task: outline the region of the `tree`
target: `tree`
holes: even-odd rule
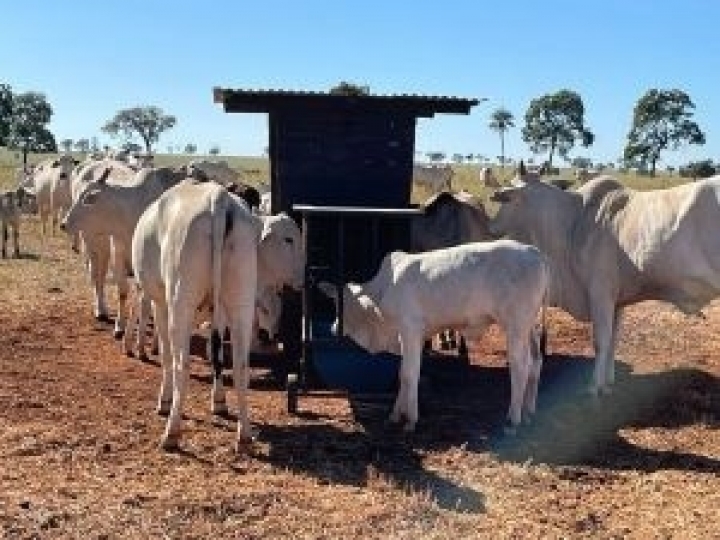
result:
[[[501,165],[504,169],[505,157],[505,145],[504,140],[505,132],[514,126],[514,118],[511,112],[504,108],[498,108],[491,114],[489,128],[499,133],[501,145],[501,156],[499,156]]]
[[[548,163],[551,168],[553,157],[556,151],[563,159],[567,159],[568,154],[578,141],[585,147],[591,146],[594,141],[594,134],[584,126],[584,107],[581,97],[575,92],[565,89],[553,94],[548,94],[532,100],[525,116],[526,125],[522,130],[522,139],[529,144],[532,153],[538,153],[549,151]]]
[[[99,142],[98,138],[94,136],[94,137],[91,138],[90,145],[90,150],[93,152],[98,152],[100,149]]]
[[[161,108],[153,106],[146,106],[119,110],[115,116],[102,127],[103,131],[113,136],[121,134],[128,139],[132,139],[134,135],[138,135],[142,140],[145,146],[145,153],[152,154],[152,144],[157,143],[161,134],[175,126],[176,118],[171,115],[165,115]]]
[[[60,142],[60,146],[63,150],[66,153],[70,153],[73,147],[73,140],[68,138],[65,139],[64,139]]]
[[[212,145],[209,150],[209,154],[213,156],[216,156],[220,154],[220,147],[216,144],[214,145]]]
[[[188,143],[185,147],[184,152],[187,154],[192,155],[196,153],[197,151],[197,147],[196,145],[192,143]]]
[[[454,153],[451,158],[454,163],[459,164],[463,163],[465,157],[463,154],[459,153]]]
[[[426,153],[426,155],[431,162],[439,162],[444,160],[446,156],[447,155],[443,152],[439,151],[431,151]]]
[[[362,96],[369,95],[370,91],[369,86],[358,85],[356,84],[344,81],[341,81],[339,84],[330,89],[329,93],[332,95],[357,96]]]
[[[682,177],[692,177],[694,181],[699,178],[706,178],[716,175],[718,167],[714,165],[711,159],[706,159],[701,161],[691,162],[686,165],[679,168],[679,175]]]
[[[578,156],[571,160],[571,166],[580,169],[590,169],[593,167],[593,163],[591,159],[587,157],[582,157]]]
[[[83,153],[87,153],[89,151],[90,147],[90,141],[86,138],[81,138],[75,142],[75,146],[76,150]]]
[[[624,153],[625,160],[637,161],[650,166],[650,175],[655,176],[656,165],[662,151],[679,149],[683,143],[705,145],[705,135],[700,129],[697,123],[692,120],[694,105],[687,94],[680,90],[662,90],[652,89],[639,99],[633,111],[633,119]]]
[[[13,94],[10,86],[5,84],[0,84],[0,146],[5,146],[7,137],[9,133],[12,116],[13,102]]]
[[[57,146],[54,136],[46,127],[52,117],[53,111],[44,94],[33,92],[13,95],[12,113],[8,136],[6,141],[8,148],[21,150],[23,158],[23,164],[27,165],[27,156],[29,152],[57,152]]]
[[[138,144],[131,141],[127,141],[121,145],[121,150],[129,154],[138,154],[142,152],[142,147]]]

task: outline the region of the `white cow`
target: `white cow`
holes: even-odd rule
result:
[[[42,234],[46,234],[46,227],[54,235],[56,227],[65,211],[70,207],[71,199],[71,173],[75,163],[71,156],[64,155],[57,159],[45,161],[35,167],[23,184],[35,195],[38,212],[40,218]]]
[[[528,173],[521,162],[513,187],[496,192],[492,198],[502,204],[490,227],[495,234],[503,234],[538,247],[549,257],[552,271],[551,303],[565,310],[578,320],[592,322],[594,347],[596,355],[592,393],[609,392],[614,381],[614,355],[623,308],[644,300],[663,300],[671,303],[686,314],[695,314],[720,294],[720,176],[668,189],[642,192],[628,189],[609,176],[598,177],[576,191],[563,191]]]
[[[105,294],[105,288],[108,271],[112,262],[113,274],[116,278],[116,285],[124,290],[122,294],[127,294],[127,285],[125,280],[120,277],[124,275],[117,257],[113,257],[113,248],[111,238],[104,234],[96,234],[92,231],[85,231],[78,227],[79,234],[73,234],[73,249],[79,252],[81,239],[87,259],[87,266],[93,291],[93,309],[95,318],[99,321],[109,322],[108,312]],[[100,160],[87,163],[74,171],[71,183],[71,194],[74,205],[78,200],[80,195],[87,185],[98,180],[103,176],[108,184],[128,184],[132,183],[137,173],[131,169],[126,164],[112,160]],[[120,333],[116,320],[116,336]]]
[[[199,170],[201,175],[208,179],[219,183],[225,186],[234,183],[239,185],[244,184],[242,176],[239,172],[232,168],[224,161],[212,161],[205,159],[197,159],[189,162],[187,166],[188,172],[191,176],[195,176]]]
[[[417,184],[426,188],[433,192],[437,192],[445,190],[450,192],[452,179],[454,175],[454,171],[450,165],[437,165],[415,164],[413,167],[413,181]]]
[[[186,178],[186,171],[167,168],[142,168],[133,178],[131,182],[115,183],[109,182],[108,178],[113,169],[109,164],[97,179],[84,185],[76,200],[61,224],[61,228],[74,236],[80,232],[87,238],[111,240],[114,251],[113,272],[118,289],[119,306],[115,324],[115,337],[119,339],[124,333],[126,323],[128,288],[125,277],[131,273],[130,246],[133,232],[140,216],[149,205],[166,190],[175,185]]]
[[[495,321],[505,330],[511,379],[511,401],[508,416],[514,427],[520,423],[523,411],[533,414],[542,359],[536,346],[535,321],[544,304],[549,278],[545,257],[536,248],[508,240],[478,242],[417,254],[394,252],[385,257],[378,272],[369,282],[362,284],[348,283],[343,289],[343,332],[359,345],[371,352],[387,351],[402,354],[399,391],[390,418],[394,423],[406,419],[405,430],[412,431],[418,419],[417,390],[424,339],[449,326],[478,334]],[[338,295],[334,286],[324,282],[319,284],[320,289],[338,303]]]
[[[221,346],[220,330],[230,328],[233,363],[233,378],[238,397],[238,449],[252,436],[247,408],[248,356],[258,289],[280,287],[286,284],[299,289],[303,284],[304,261],[299,228],[289,216],[283,214],[262,219],[252,214],[242,201],[217,184],[183,182],[166,192],[143,213],[133,235],[132,248],[133,271],[140,288],[153,301],[160,344],[163,373],[157,412],[169,415],[161,447],[169,450],[177,447],[181,431],[182,410],[186,394],[189,343],[197,308],[210,301],[212,308],[211,358],[214,370],[211,411],[216,414],[226,413],[227,407],[221,377],[222,363],[219,357]]]
[[[6,258],[7,254],[6,249],[8,242],[8,234],[11,229],[14,245],[14,255],[16,258],[20,256],[19,243],[19,232],[21,219],[21,215],[28,201],[28,195],[23,187],[19,187],[14,190],[0,192],[0,231],[2,246],[1,252],[2,258]]]

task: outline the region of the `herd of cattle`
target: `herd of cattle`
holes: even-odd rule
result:
[[[475,337],[494,322],[505,330],[511,389],[508,417],[513,429],[534,412],[543,355],[538,319],[544,323],[546,306],[558,306],[578,320],[592,322],[595,359],[592,393],[609,393],[614,382],[614,357],[623,307],[651,299],[668,301],[687,314],[695,314],[720,294],[720,176],[664,190],[637,193],[608,176],[595,177],[574,190],[561,189],[521,163],[510,185],[501,186],[490,172],[481,172],[481,182],[495,189],[491,198],[500,208],[491,219],[482,203],[466,192],[450,193],[446,184],[424,204],[424,212],[411,219],[411,251],[386,254],[375,276],[367,283],[347,283],[339,290],[329,282],[316,285],[342,309],[343,333],[370,352],[388,351],[401,355],[400,384],[390,419],[413,431],[418,419],[418,381],[424,341],[447,327]],[[305,259],[300,228],[286,213],[271,214],[269,194],[249,189],[227,164],[198,160],[176,169],[103,156],[78,163],[67,157],[41,163],[21,178],[17,189],[2,195],[2,221],[17,226],[24,204],[34,203],[44,227],[58,223],[72,238],[72,246],[83,253],[92,286],[94,317],[108,321],[105,287],[110,265],[119,294],[114,334],[123,341],[127,353],[146,357],[146,327],[151,314],[163,369],[157,412],[169,416],[161,444],[166,450],[178,447],[187,382],[190,336],[200,324],[210,327],[209,352],[213,367],[212,412],[218,414],[228,411],[221,378],[222,335],[229,329],[234,383],[239,406],[237,444],[242,445],[253,437],[247,408],[248,356],[260,328],[275,336],[281,308],[278,293],[282,287],[303,288]]]

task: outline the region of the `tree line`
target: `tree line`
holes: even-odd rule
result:
[[[704,133],[693,119],[695,106],[686,92],[676,89],[665,90],[652,89],[640,98],[634,107],[631,125],[621,159],[624,167],[648,171],[654,177],[661,153],[670,150],[677,150],[685,144],[704,145],[706,139]],[[557,155],[569,162],[569,152],[577,145],[588,147],[593,144],[595,136],[585,124],[585,108],[579,93],[564,89],[555,93],[547,94],[532,100],[525,115],[525,124],[522,129],[522,138],[534,153],[547,153],[547,165],[552,168],[553,158]],[[515,125],[513,113],[502,107],[492,112],[488,126],[499,134],[501,147],[500,164],[505,165],[505,133]]]
[[[624,167],[648,171],[653,177],[662,152],[676,150],[685,144],[704,145],[705,135],[693,118],[694,104],[686,92],[676,89],[664,90],[652,89],[640,98],[634,107],[631,126],[621,160]],[[525,114],[521,137],[534,154],[547,154],[546,164],[552,170],[553,159],[558,156],[570,162],[569,154],[575,146],[590,147],[596,136],[585,124],[585,108],[581,95],[566,88],[532,100]],[[0,84],[0,145],[23,152],[23,164],[29,153],[56,152],[58,147],[55,136],[47,129],[54,111],[43,93],[36,92],[14,93],[9,85]],[[139,106],[120,110],[100,128],[112,137],[123,137],[123,149],[151,153],[161,134],[173,128],[177,122],[176,117],[155,106]],[[514,115],[503,106],[492,112],[488,127],[498,133],[500,138],[500,166],[509,162],[505,154],[505,134],[516,125]],[[99,150],[97,138],[75,140],[63,139],[59,146],[68,152],[74,149],[83,152]],[[343,81],[330,90],[330,94],[369,95],[369,87]],[[467,160],[490,161],[480,154],[456,154],[451,157],[457,163]],[[427,152],[430,161],[445,160],[444,152]],[[184,147],[185,153],[194,154],[198,147],[190,142]],[[217,155],[221,152],[217,145],[211,145],[210,155]],[[575,158],[575,166],[581,166],[579,160],[587,158]]]
[[[54,135],[48,128],[54,111],[47,98],[43,93],[31,91],[16,94],[8,84],[0,84],[0,145],[21,152],[26,165],[28,153],[58,152],[58,144]],[[140,106],[119,110],[114,116],[101,127],[102,131],[113,137],[120,136],[124,138],[124,148],[151,153],[153,145],[157,143],[162,133],[174,127],[177,121],[176,117],[165,113],[161,108],[154,106]],[[77,140],[65,139],[61,140],[61,147],[68,152],[74,149],[81,152],[98,151],[99,147],[97,137],[91,139],[83,138]],[[132,140],[137,137],[142,143],[142,147]]]

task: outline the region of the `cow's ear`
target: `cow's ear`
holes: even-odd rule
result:
[[[111,167],[106,167],[98,179],[98,183],[102,185],[105,185],[107,181],[109,175],[111,171]]]
[[[318,289],[324,294],[332,300],[337,301],[338,296],[337,292],[337,288],[332,284],[324,281],[320,281],[317,285]]]
[[[383,322],[384,318],[379,308],[375,302],[368,294],[363,294],[358,297],[358,301],[362,307],[366,310],[371,311],[377,318],[379,322]]]
[[[513,196],[518,189],[514,187],[507,187],[496,191],[489,197],[494,202],[502,203],[506,203],[511,201]]]

